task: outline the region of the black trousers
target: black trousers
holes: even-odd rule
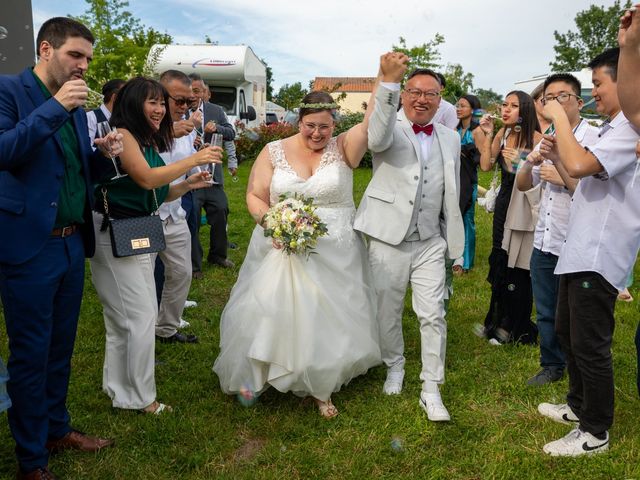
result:
[[[519,268],[509,268],[507,253],[504,249],[493,248],[489,259],[490,271],[487,279],[491,284],[492,291],[489,310],[485,318],[485,329],[488,338],[497,338],[496,329],[501,328],[509,334],[509,340],[515,343],[532,344],[537,343],[537,327],[531,320],[533,301],[530,271]]]
[[[567,397],[567,403],[580,420],[580,429],[595,435],[603,433],[610,428],[613,422],[614,406],[614,384],[611,348],[614,329],[614,309],[618,291],[599,274],[594,272],[579,272],[560,275],[556,321],[556,331],[558,339],[566,357],[569,377],[569,391]]]
[[[215,262],[227,258],[228,243],[227,236],[227,220],[229,212],[227,197],[221,185],[215,185],[211,187],[200,189],[193,192],[193,199],[194,209],[198,218],[197,224],[199,232],[200,222],[200,212],[204,207],[208,224],[211,226],[210,237],[210,246],[208,256],[208,261]],[[192,262],[193,272],[202,271],[202,261],[204,253],[197,234],[192,240]]]

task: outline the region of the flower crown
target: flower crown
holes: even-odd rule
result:
[[[301,103],[298,108],[305,109],[338,109],[339,107],[335,102],[333,103]]]

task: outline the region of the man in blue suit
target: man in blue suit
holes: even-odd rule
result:
[[[0,232],[0,287],[10,351],[8,391],[13,404],[8,413],[9,426],[15,440],[18,465],[17,479],[46,479],[55,478],[48,468],[49,453],[66,448],[95,451],[110,445],[113,441],[89,436],[72,429],[66,403],[71,361],[84,283],[84,257],[93,255],[95,244],[91,215],[92,182],[90,174],[111,163],[100,151],[93,152],[89,144],[86,115],[82,108],[87,98],[88,88],[83,78],[93,53],[93,36],[85,26],[68,18],[56,17],[45,22],[37,35],[38,63],[16,76],[0,76]],[[121,134],[112,134],[95,142],[101,151],[119,154],[122,150]]]

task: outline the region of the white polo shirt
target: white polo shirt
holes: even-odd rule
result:
[[[561,251],[555,274],[562,274],[591,271],[599,273],[613,286],[619,290],[624,289],[628,276],[634,265],[640,244],[640,178],[635,179],[638,162],[635,152],[636,143],[639,138],[639,133],[629,122],[621,111],[610,123],[610,128],[602,130],[600,138],[589,149],[604,168],[604,172],[593,176],[581,179],[572,199],[567,237]]]
[[[458,120],[455,107],[449,102],[444,99],[441,99],[438,109],[432,120],[432,123],[440,123],[450,128],[455,130],[460,121]]]
[[[176,162],[191,155],[196,152],[193,146],[193,135],[189,134],[173,140],[171,150],[160,154],[166,165]],[[159,214],[162,220],[171,217],[174,222],[186,219],[186,213],[181,205],[181,197],[172,201],[163,203],[159,209]],[[187,176],[183,175],[171,182],[171,184],[176,184],[184,181]]]
[[[535,165],[532,169],[532,182],[534,186],[542,182],[542,196],[539,208],[539,215],[534,234],[534,247],[543,252],[559,256],[563,244],[566,237],[572,195],[566,187],[556,185],[540,179],[540,167]],[[577,141],[583,146],[593,145],[598,139],[599,129],[590,125],[586,120],[582,120],[575,130],[574,135]],[[544,163],[553,164],[548,159]],[[540,143],[534,148],[538,151]]]

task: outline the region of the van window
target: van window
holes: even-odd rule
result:
[[[265,123],[268,125],[275,123],[278,123],[277,115],[274,113],[266,113],[266,118]]]
[[[236,89],[233,87],[214,86],[210,88],[212,95],[210,101],[215,104],[220,105],[225,111],[226,115],[237,115],[236,108]]]

